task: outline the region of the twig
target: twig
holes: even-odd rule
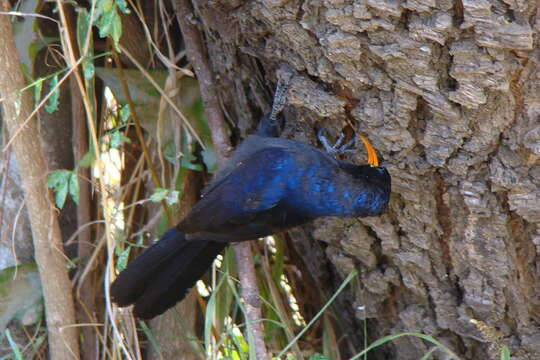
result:
[[[230,142],[226,132],[225,119],[219,104],[217,92],[213,80],[213,75],[206,57],[199,30],[193,22],[194,16],[189,0],[175,0],[176,12],[185,43],[187,56],[193,67],[199,81],[201,94],[211,133],[213,142],[216,148],[219,161],[223,163],[230,149]],[[235,244],[234,249],[240,281],[242,285],[242,296],[245,303],[248,328],[252,330],[253,345],[255,348],[257,360],[264,360],[269,359],[263,336],[262,317],[261,304],[252,254],[249,241]]]
[[[176,12],[177,16],[185,42],[187,56],[195,71],[200,87],[201,97],[203,101],[205,110],[212,135],[212,139],[218,153],[218,159],[222,162],[226,159],[227,155],[231,148],[230,142],[226,132],[225,119],[218,100],[219,98],[213,80],[213,74],[208,63],[202,43],[201,35],[197,27],[192,23],[194,16],[189,0],[176,0]]]
[[[99,175],[99,189],[101,193],[101,200],[103,208],[107,208],[106,186],[102,179],[104,178],[104,166],[99,155],[99,146],[98,135],[94,121],[94,116],[92,103],[88,94],[86,91],[84,82],[80,71],[79,66],[84,58],[84,54],[87,50],[90,43],[91,30],[89,31],[83,55],[77,60],[76,51],[68,33],[65,32],[66,38],[61,38],[64,50],[66,62],[70,68],[68,73],[73,73],[83,101],[86,117],[88,130],[95,154],[95,167]],[[105,239],[107,243],[107,272],[111,277],[114,276],[112,271],[114,259],[113,257],[114,251],[114,240],[112,236],[111,225],[111,221],[106,210],[103,214],[105,229]],[[63,1],[56,0],[61,23],[65,25],[66,32],[69,32],[68,22]],[[107,314],[111,317],[110,305],[110,300],[108,296],[107,288],[106,293]],[[93,256],[98,253],[100,249],[99,244],[89,261],[91,264]],[[117,330],[114,317],[110,318],[113,325],[114,330]],[[92,9],[90,13],[92,18],[95,6],[95,2],[93,2]],[[109,276],[105,276],[104,282],[108,282]],[[87,265],[86,271],[91,268]],[[117,343],[122,343],[121,338]]]
[[[266,345],[264,341],[264,333],[262,319],[260,292],[259,291],[253,258],[253,253],[251,247],[251,242],[245,241],[233,245],[234,252],[237,265],[238,275],[241,285],[241,290],[242,298],[245,304],[247,320],[247,329],[252,331],[252,338],[257,360],[266,360],[270,358],[267,352]]]
[[[79,181],[79,203],[77,207],[77,227],[82,230],[77,230],[77,253],[82,265],[86,263],[92,254],[93,242],[91,235],[91,229],[82,225],[91,222],[91,187],[88,181]],[[83,99],[79,90],[75,76],[70,76],[69,80],[71,103],[73,138],[73,153],[76,164],[80,161],[89,149],[88,144],[88,133],[85,116]],[[77,318],[80,323],[95,323],[95,293],[92,283],[81,278],[74,296],[77,301]],[[81,359],[95,359],[97,355],[97,335],[99,331],[98,327],[86,326],[81,329],[82,336],[81,347]],[[66,41],[70,42],[76,58],[80,57],[76,43],[74,31],[76,27],[75,14],[73,7],[68,7],[65,12]],[[78,178],[90,179],[90,169],[83,167],[76,167]],[[83,271],[81,266],[78,271]]]

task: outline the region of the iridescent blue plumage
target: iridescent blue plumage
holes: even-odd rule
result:
[[[251,136],[242,143],[204,191],[201,199],[178,225],[131,263],[111,286],[111,298],[121,306],[135,303],[135,314],[142,318],[150,318],[160,314],[182,298],[187,291],[210,265],[214,257],[230,242],[251,240],[276,233],[323,216],[356,217],[381,215],[388,204],[391,188],[390,175],[384,167],[369,165],[358,166],[337,160],[334,156],[301,142],[278,138],[276,114],[284,103],[276,102],[272,113],[262,118],[257,134]],[[378,164],[374,150],[368,146],[370,160],[374,157],[374,165]],[[345,147],[331,147],[333,153]]]
[[[253,135],[244,141],[223,169],[205,191],[202,198],[178,227],[190,239],[201,239],[219,241],[242,241],[273,234],[322,216],[332,216],[349,217],[380,215],[384,210],[389,199],[390,189],[390,177],[385,168],[367,165],[356,166],[337,160],[325,152],[303,143],[291,140]]]

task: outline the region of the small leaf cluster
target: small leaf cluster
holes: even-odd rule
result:
[[[55,196],[55,203],[57,207],[61,209],[64,205],[68,194],[69,193],[75,203],[79,204],[79,191],[77,175],[71,171],[62,169],[51,172],[49,176],[47,184],[49,188],[53,189]]]

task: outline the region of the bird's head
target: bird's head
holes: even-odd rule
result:
[[[375,150],[366,137],[360,135],[360,138],[364,144],[368,155],[368,165],[355,166],[353,176],[357,179],[359,192],[355,204],[355,212],[360,216],[374,216],[381,215],[386,208],[389,201],[391,189],[391,178],[389,173],[385,167],[381,166]]]

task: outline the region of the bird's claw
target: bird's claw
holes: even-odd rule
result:
[[[348,142],[342,145],[345,135],[342,133],[333,146],[331,146],[326,138],[323,134],[323,129],[320,129],[317,134],[317,136],[327,152],[332,155],[337,155],[345,153],[353,153],[358,151],[358,149],[349,149],[349,147],[353,145],[356,140],[356,135]]]

